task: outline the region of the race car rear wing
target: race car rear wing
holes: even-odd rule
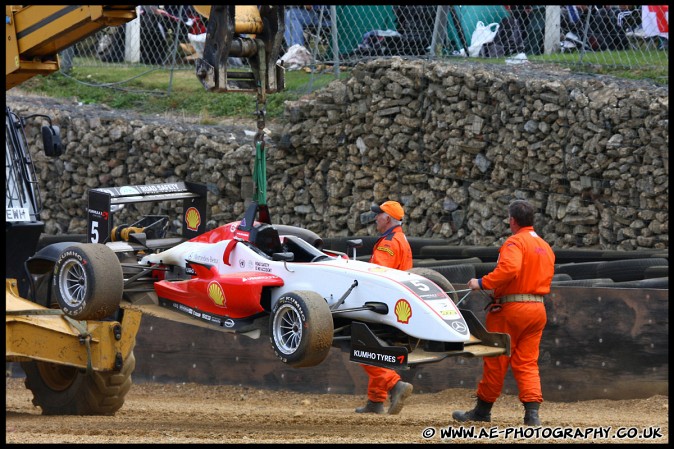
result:
[[[207,189],[205,185],[189,182],[175,182],[158,184],[100,188],[90,190],[88,196],[88,240],[92,243],[106,243],[112,240],[111,235],[115,227],[113,217],[119,206],[132,203],[155,202],[182,200],[182,236],[186,239],[190,239],[205,232],[206,228]]]

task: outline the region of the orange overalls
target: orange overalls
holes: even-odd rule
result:
[[[373,248],[373,252],[370,262],[376,264],[405,271],[411,268],[413,264],[411,248],[403,232],[401,226],[395,226],[384,233],[376,243]],[[401,378],[395,370],[367,365],[361,365],[369,376],[368,387],[368,399],[373,402],[383,402],[386,400],[388,391],[392,389]]]
[[[483,357],[483,375],[477,389],[477,396],[484,401],[492,403],[500,396],[508,366],[511,367],[519,392],[520,402],[543,402],[538,364],[539,348],[543,330],[547,320],[544,302],[508,302],[503,304],[501,310],[488,312],[486,318],[486,329],[491,332],[509,333],[511,340],[511,356]],[[549,293],[554,270],[555,256],[549,245],[535,233],[532,226],[521,228],[518,232],[507,239],[499,250],[499,257],[496,268],[478,281],[482,289],[495,291],[493,297],[497,299],[507,295],[522,294],[545,295]]]

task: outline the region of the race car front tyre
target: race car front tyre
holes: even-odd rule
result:
[[[41,408],[43,415],[114,415],[122,406],[126,396],[132,385],[131,375],[135,368],[136,358],[131,350],[120,372],[93,372],[89,374],[84,370],[59,364],[38,361],[22,362],[21,366],[26,375],[25,385],[33,394],[33,404]]]
[[[450,298],[454,303],[458,303],[458,297],[451,282],[447,278],[437,271],[433,269],[429,268],[421,267],[414,267],[406,271],[425,277],[430,280],[447,293]]]
[[[270,322],[270,339],[275,355],[285,363],[296,368],[314,366],[320,364],[328,354],[332,344],[334,329],[332,317],[328,304],[319,294],[311,291],[293,291],[282,296],[275,304]]]
[[[109,316],[118,310],[122,296],[124,281],[121,264],[113,251],[103,244],[75,244],[66,248],[60,255],[54,266],[53,287],[59,308],[67,315],[78,320],[99,320]]]

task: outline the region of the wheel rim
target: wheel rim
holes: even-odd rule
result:
[[[59,288],[63,301],[70,306],[77,306],[84,302],[87,289],[87,281],[83,265],[77,261],[72,260],[66,263],[62,268],[59,278]]]
[[[275,316],[274,321],[274,340],[279,351],[287,355],[294,353],[299,347],[302,337],[302,323],[301,318],[296,309],[289,305],[285,304],[280,307]]]
[[[65,391],[72,385],[77,375],[78,369],[73,367],[51,363],[40,362],[36,362],[40,376],[46,386],[55,391]]]

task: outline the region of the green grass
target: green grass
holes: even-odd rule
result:
[[[143,113],[154,114],[169,112],[184,115],[199,117],[206,121],[223,117],[254,117],[256,105],[256,93],[214,93],[206,91],[197,78],[193,70],[181,70],[171,73],[166,70],[152,70],[147,67],[89,67],[75,66],[67,76],[59,72],[46,76],[37,76],[20,85],[21,90],[58,98],[74,98],[85,104],[105,104],[113,108],[135,110]],[[296,100],[306,94],[325,86],[336,78],[333,72],[309,73],[302,71],[290,71],[285,74],[285,90],[267,95],[266,109],[268,118],[276,118],[282,115],[285,100]],[[349,75],[343,70],[339,75],[343,78]]]
[[[662,84],[668,84],[668,54],[664,51],[650,51],[646,52],[630,50],[619,51],[588,52],[582,55],[582,61],[578,53],[557,54],[549,55],[535,55],[528,58],[533,62],[551,62],[567,66],[578,72],[604,74],[627,79],[649,79]],[[630,67],[619,65],[618,61],[629,61]]]
[[[167,112],[199,118],[204,123],[212,123],[219,118],[254,118],[257,96],[253,93],[212,93],[206,91],[196,77],[193,69],[170,72],[166,70],[154,70],[145,66],[111,65],[99,67],[78,63],[76,57],[73,69],[68,76],[58,73],[47,76],[37,76],[20,85],[21,90],[59,98],[74,98],[85,104],[105,104],[116,109],[127,109],[149,114],[163,114]],[[603,74],[632,79],[649,79],[657,83],[668,84],[668,55],[663,52],[643,52],[625,51],[607,55],[608,52],[586,53],[580,65],[578,54],[533,55],[528,58],[533,62],[551,62],[569,67],[576,72]],[[285,100],[293,100],[325,86],[336,78],[330,68],[320,72],[289,71],[285,73],[285,91],[267,95],[267,118],[274,119],[282,116]],[[609,65],[612,60],[638,62],[638,68],[627,68]],[[505,58],[483,60],[490,63],[503,64]],[[340,70],[340,78],[346,78],[351,75],[348,69]]]

